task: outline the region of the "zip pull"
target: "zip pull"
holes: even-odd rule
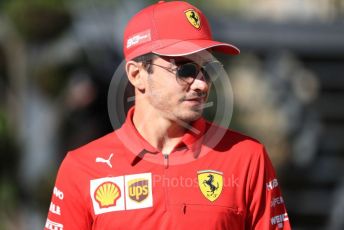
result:
[[[187,213],[186,212],[186,204],[184,203],[183,202],[182,209],[183,214]]]
[[[164,160],[164,164],[166,170],[169,166],[169,155],[167,154],[163,154]]]

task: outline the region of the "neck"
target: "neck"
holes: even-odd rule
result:
[[[158,111],[154,108],[148,105],[143,105],[135,104],[135,111],[133,117],[133,123],[137,130],[140,134],[145,140],[164,154],[169,154],[174,148],[181,140],[186,130],[176,122],[169,119],[162,114],[161,111]]]

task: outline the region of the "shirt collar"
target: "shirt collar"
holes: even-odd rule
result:
[[[132,154],[130,157],[132,162],[138,161],[139,159],[144,157],[147,153],[155,155],[161,152],[155,148],[146,141],[137,130],[133,123],[132,119],[135,111],[134,105],[128,112],[127,117],[124,123],[120,129],[116,131],[118,137],[124,145]],[[198,156],[199,150],[201,146],[206,127],[206,121],[202,118],[200,118],[190,124],[184,124],[187,128],[185,133],[181,141],[175,148],[177,150],[184,146],[193,153],[195,158]],[[173,150],[171,154],[175,153]]]

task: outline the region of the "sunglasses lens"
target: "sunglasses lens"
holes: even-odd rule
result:
[[[217,61],[213,61],[208,63],[201,67],[197,65],[198,64],[192,62],[184,64],[178,66],[177,73],[177,77],[182,80],[191,83],[198,75],[200,71],[201,70],[203,74],[206,81],[209,82],[214,81],[222,74],[224,70],[222,64]]]
[[[178,68],[178,73],[177,71],[178,77],[183,78],[188,78],[190,77],[195,78],[197,75],[199,71],[198,68],[195,63],[185,63],[187,64],[180,65]]]

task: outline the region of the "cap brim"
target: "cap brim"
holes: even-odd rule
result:
[[[233,45],[225,43],[223,43],[211,40],[189,40],[187,41],[180,41],[158,49],[152,51],[152,53],[163,56],[184,56],[196,53],[202,51],[202,50],[211,49],[215,51],[227,54],[233,55],[237,55],[241,52],[238,48]]]

